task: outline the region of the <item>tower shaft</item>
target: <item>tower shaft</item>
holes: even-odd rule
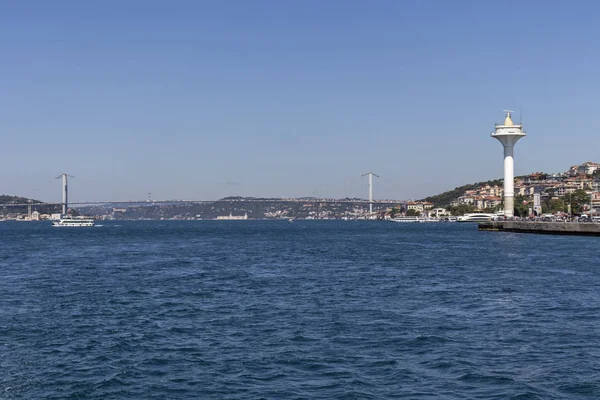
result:
[[[504,146],[504,201],[505,215],[510,216],[510,217],[514,216],[514,148],[511,144],[511,146]]]
[[[373,174],[369,174],[369,212],[372,213],[373,211],[372,209],[373,205],[372,203],[373,199],[373,193],[372,178]]]
[[[70,175],[64,173],[55,178],[57,179],[62,179],[62,215],[67,215],[68,211],[68,178]]]
[[[63,190],[62,199],[62,213],[63,215],[67,215],[68,209],[68,183],[67,178],[68,180],[67,174],[63,174],[62,177]]]

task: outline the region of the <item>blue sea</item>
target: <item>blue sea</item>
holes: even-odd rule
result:
[[[102,221],[94,228],[53,228],[47,223],[0,223],[0,399],[600,399],[600,238],[479,232],[475,224],[402,224],[379,221],[156,221]]]

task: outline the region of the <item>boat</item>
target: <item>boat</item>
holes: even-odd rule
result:
[[[471,214],[465,214],[462,216],[458,216],[457,218],[457,222],[485,222],[497,219],[498,215],[497,214],[479,213],[473,213]]]
[[[248,214],[246,213],[242,216],[236,215],[238,216],[233,216],[232,212],[230,212],[229,216],[218,216],[217,215],[216,220],[247,220],[248,218]]]
[[[52,226],[59,227],[90,227],[94,226],[94,220],[92,217],[78,216],[74,217],[72,216],[65,216],[56,221],[52,221]]]
[[[417,222],[421,223],[428,222],[440,222],[438,221],[440,220],[431,218],[414,216],[399,216],[401,217],[396,217],[390,220],[394,222],[408,223]]]

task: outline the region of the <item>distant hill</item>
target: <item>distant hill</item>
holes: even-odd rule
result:
[[[31,202],[33,210],[39,212],[43,214],[47,214],[56,212],[60,212],[60,205],[35,205],[43,202],[39,200],[33,199],[29,199],[24,197],[7,195],[3,194],[5,195],[0,195],[0,215],[6,212],[11,213],[22,213],[27,212],[28,206],[9,206],[4,209],[3,205],[18,204],[27,204]]]
[[[452,190],[436,195],[424,198],[422,201],[430,202],[437,206],[441,206],[446,207],[454,200],[460,196],[466,191],[475,189],[482,186],[489,185],[493,186],[497,185],[500,186],[504,183],[502,179],[496,179],[498,180],[493,180],[464,185],[456,188]]]
[[[31,200],[32,204],[39,203],[41,203],[41,201],[22,197],[6,195],[0,195],[0,204],[16,204],[27,203]]]

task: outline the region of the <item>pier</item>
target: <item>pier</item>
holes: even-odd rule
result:
[[[565,235],[600,236],[600,224],[596,223],[559,222],[523,221],[493,221],[479,224],[478,229],[481,231],[495,231],[506,232],[529,233],[542,234]]]

